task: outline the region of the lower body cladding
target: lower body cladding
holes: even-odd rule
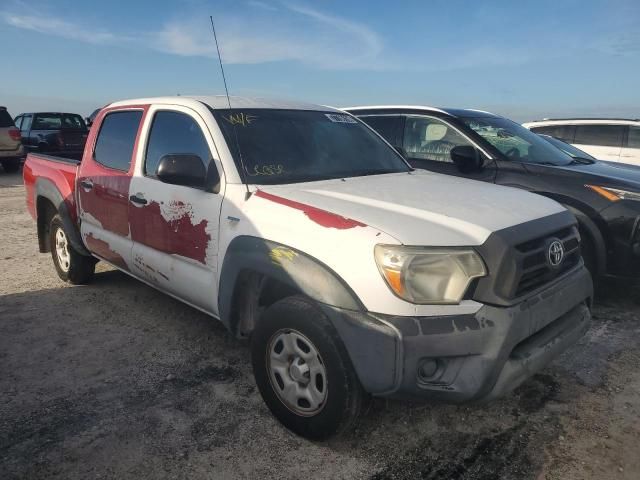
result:
[[[591,277],[582,266],[558,282],[512,307],[495,307],[486,305],[473,315],[433,317],[396,317],[324,307],[345,345],[361,383],[366,391],[377,396],[420,397],[450,402],[487,401],[502,395],[514,389],[577,341],[588,329],[591,317],[590,306],[593,289]]]
[[[607,269],[608,274],[621,277],[632,278],[640,281],[640,203],[636,201],[620,201],[602,211],[601,215],[607,225],[608,242]]]

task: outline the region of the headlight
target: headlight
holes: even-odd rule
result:
[[[640,193],[605,187],[593,185],[584,185],[589,188],[603,197],[613,202],[616,202],[622,200],[633,200],[640,201]]]
[[[459,303],[474,278],[485,276],[487,273],[481,257],[471,248],[451,248],[411,247],[387,245],[376,245],[375,250],[375,260],[382,275],[393,292],[402,299],[417,304],[455,304]]]

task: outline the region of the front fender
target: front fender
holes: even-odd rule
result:
[[[218,303],[220,319],[229,328],[233,297],[239,275],[245,271],[255,272],[272,278],[292,287],[317,302],[342,309],[364,312],[365,308],[350,286],[327,266],[318,260],[294,248],[275,242],[251,236],[239,236],[231,242],[226,252],[221,271]]]

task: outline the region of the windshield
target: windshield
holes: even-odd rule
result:
[[[248,184],[281,184],[314,181],[318,180],[411,171],[409,167],[397,153],[361,122],[346,114],[318,111],[259,109],[212,110],[238,167],[242,172],[237,148],[239,144]]]
[[[573,158],[579,158],[596,161],[596,158],[581,150],[563,141],[551,136],[545,135],[541,135],[541,137]]]
[[[553,146],[536,134],[512,121],[504,118],[490,117],[480,118],[463,118],[464,123],[482,137],[509,160],[523,162],[550,165],[567,165],[572,163],[572,158],[564,152]]]

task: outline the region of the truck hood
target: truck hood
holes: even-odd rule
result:
[[[563,207],[552,200],[517,189],[423,171],[410,172],[275,186],[260,186],[258,191],[265,192],[271,199],[279,198],[299,209],[305,205],[341,216],[387,233],[405,245],[456,246],[482,244],[492,232],[564,211]]]

